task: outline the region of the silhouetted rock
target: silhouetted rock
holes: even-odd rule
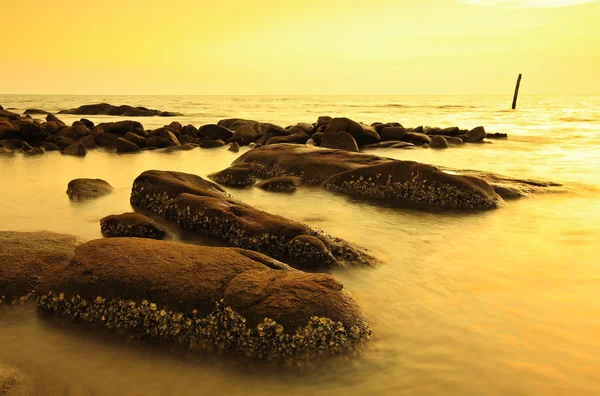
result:
[[[484,128],[483,126],[479,126],[472,129],[468,132],[466,133],[464,141],[466,142],[473,143],[481,142],[486,137],[486,133]]]
[[[260,188],[264,190],[276,192],[294,192],[302,183],[302,179],[298,177],[285,176],[268,179],[256,184],[256,187]]]
[[[138,134],[132,132],[128,132],[124,135],[124,139],[130,142],[135,144],[139,147],[145,147],[145,143],[146,139],[143,137],[138,135]]]
[[[95,137],[96,143],[101,147],[112,149],[116,149],[117,143],[117,139],[121,136],[111,133],[106,133],[104,132]]]
[[[436,148],[440,149],[443,148],[447,148],[449,147],[448,142],[443,136],[435,135],[431,138],[430,148]]]
[[[107,182],[101,179],[95,179],[82,178],[78,179],[75,179],[69,182],[67,190],[67,194],[71,200],[79,201],[96,198],[106,195],[114,191],[114,188]]]
[[[214,124],[207,124],[209,125],[204,125],[199,128],[197,134],[199,136],[208,139],[216,140],[219,139],[226,141],[233,136],[233,132],[230,130],[222,126]]]
[[[97,143],[96,145],[95,137],[91,135],[89,135],[80,139],[79,142],[83,143],[87,149],[93,149],[97,148]]]
[[[325,134],[335,132],[344,131],[349,133],[355,139],[356,143],[360,146],[377,142],[381,140],[380,136],[372,127],[364,124],[360,124],[347,118],[334,118],[329,122],[325,131]]]
[[[230,144],[228,151],[231,151],[235,153],[239,152],[240,148],[239,144],[236,142],[234,142]]]
[[[61,110],[59,114],[95,115],[100,115],[121,116],[128,117],[151,116],[180,116],[180,113],[168,112],[150,109],[143,107],[134,107],[127,105],[115,106],[105,103],[84,105],[74,109],[66,110]]]
[[[61,149],[57,144],[49,142],[44,142],[42,146],[43,146],[46,151],[60,151]]]
[[[422,133],[412,132],[407,132],[399,139],[406,142],[412,143],[415,145],[430,144],[431,142],[431,138],[427,135]]]
[[[134,143],[123,138],[118,138],[117,141],[117,152],[120,153],[129,153],[136,152],[140,150],[140,147]]]
[[[388,126],[381,129],[380,136],[381,134],[381,140],[386,141],[399,141],[405,136],[406,132],[405,128],[401,127]]]
[[[26,109],[23,114],[26,115],[39,114],[46,115],[50,114],[50,113],[44,110],[38,109]]]
[[[19,114],[14,113],[7,110],[0,110],[0,117],[6,118],[9,120],[19,120],[20,116]]]
[[[323,135],[320,141],[320,146],[325,148],[346,150],[348,151],[357,152],[359,151],[358,146],[354,138],[348,132],[341,131],[337,132],[330,132],[323,134]]]
[[[151,132],[146,140],[146,146],[151,147],[166,148],[164,147],[180,146],[181,144],[177,138],[172,131],[167,128],[160,128],[162,129],[155,130]]]
[[[82,143],[78,142],[73,144],[64,149],[62,153],[66,155],[79,156],[84,156],[87,154],[87,150],[86,146]]]
[[[408,142],[398,141],[383,141],[385,142],[380,142],[368,145],[362,146],[362,149],[365,150],[385,148],[413,148],[416,146],[413,144]]]
[[[202,148],[207,149],[223,147],[225,144],[225,142],[219,139],[220,140],[205,140],[201,142],[200,142],[199,146]]]
[[[112,215],[105,217],[100,220],[101,230],[104,235],[108,237],[134,237],[156,239],[163,239],[167,234],[166,230],[157,223],[151,218],[142,214],[134,212],[130,212],[117,215]]]
[[[231,142],[237,142],[241,145],[247,145],[252,142],[256,140],[258,136],[257,132],[248,124],[244,124],[235,130],[232,136],[229,140]]]

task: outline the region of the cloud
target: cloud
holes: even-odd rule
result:
[[[505,8],[541,8],[564,7],[594,2],[597,0],[458,0],[459,3],[476,6],[483,6]]]

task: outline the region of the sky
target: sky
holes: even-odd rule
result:
[[[600,1],[592,0],[288,0],[85,0],[0,0],[0,36],[3,40],[0,62],[0,94],[104,94],[277,95],[442,95],[505,94],[513,92],[517,74],[523,73],[521,94],[549,94],[600,95]]]

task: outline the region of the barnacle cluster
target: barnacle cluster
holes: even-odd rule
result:
[[[35,290],[34,292],[33,290],[28,293],[18,298],[10,298],[4,295],[0,295],[0,305],[9,303],[13,306],[19,305],[22,306],[26,304],[26,303],[30,301],[35,300],[36,296]]]
[[[488,198],[472,190],[433,181],[429,181],[416,171],[408,180],[401,182],[392,180],[392,175],[388,175],[387,179],[382,179],[380,174],[373,178],[365,178],[361,176],[356,179],[352,175],[352,180],[346,180],[336,183],[328,183],[326,188],[331,191],[354,195],[366,196],[371,198],[400,200],[412,203],[430,205],[450,209],[493,209],[501,205],[501,201]]]
[[[325,354],[338,354],[353,349],[371,337],[371,330],[368,323],[346,329],[341,322],[335,322],[330,319],[321,317],[312,317],[304,327],[299,328],[294,332],[290,332],[273,320],[266,318],[256,326],[249,326],[245,319],[225,304],[223,300],[215,303],[214,309],[209,315],[202,317],[195,311],[185,313],[173,311],[164,306],[145,300],[138,302],[132,300],[110,299],[99,296],[94,299],[86,299],[79,296],[67,296],[63,293],[50,292],[38,298],[38,306],[43,311],[74,319],[103,325],[107,328],[127,333],[139,337],[145,337],[177,343],[194,350],[228,351],[242,354],[249,357],[268,360],[309,359]]]
[[[318,238],[309,236],[303,236],[295,238],[289,242],[288,247],[289,255],[292,260],[305,266],[309,267],[314,265],[314,263],[320,263],[321,265],[332,266],[337,263],[335,258],[332,254]]]
[[[166,233],[164,229],[157,227],[150,223],[133,225],[127,224],[123,224],[114,220],[101,219],[100,224],[102,233],[107,236],[116,237],[136,237],[154,239],[161,239],[165,237]]]

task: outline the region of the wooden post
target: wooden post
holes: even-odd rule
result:
[[[512,104],[512,108],[513,110],[516,109],[517,99],[519,91],[522,74],[519,74],[516,85],[514,95]]]

